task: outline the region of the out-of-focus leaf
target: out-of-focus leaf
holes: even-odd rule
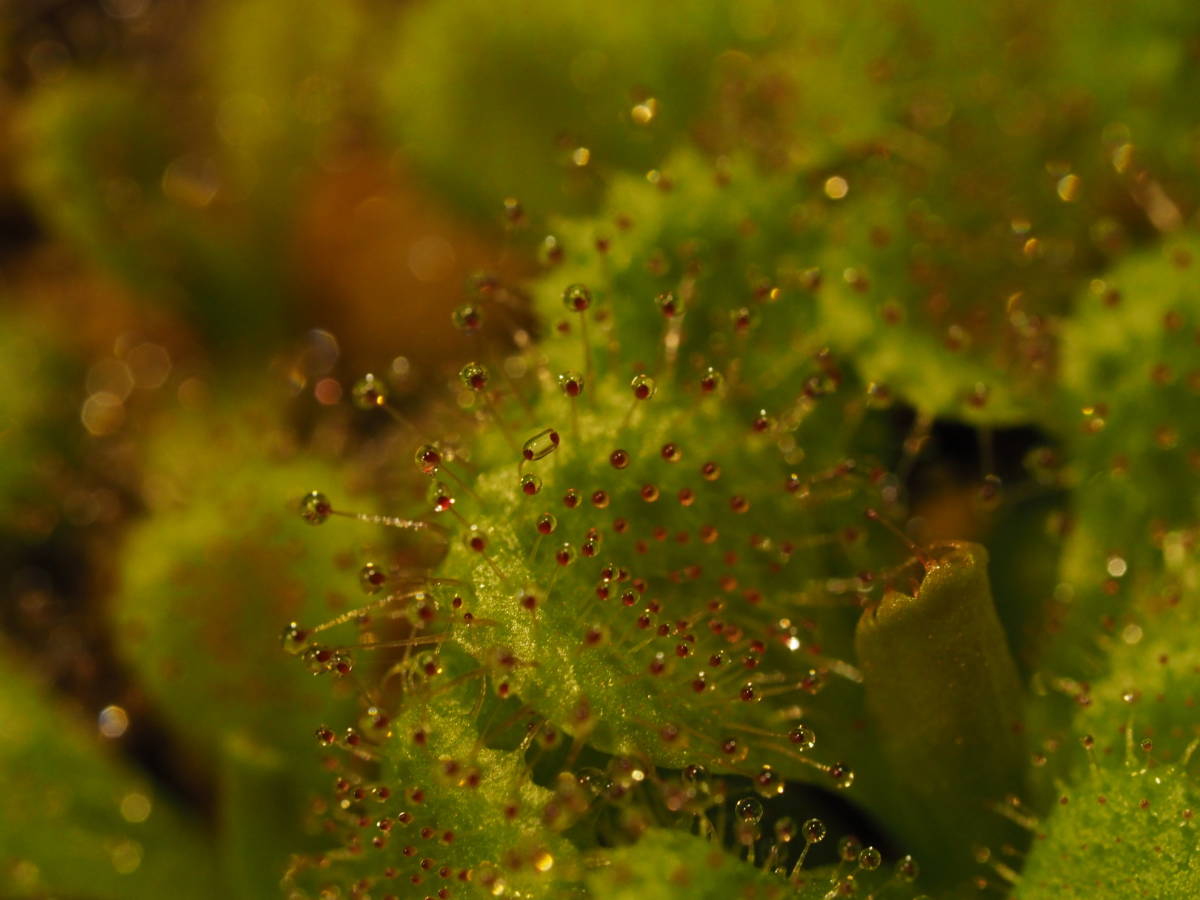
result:
[[[0,894],[7,897],[68,897],[89,900],[208,900],[221,894],[213,851],[194,826],[174,809],[169,799],[98,743],[99,738],[65,711],[14,662],[13,650],[6,647],[0,665],[0,793],[4,798],[4,815],[0,817]]]

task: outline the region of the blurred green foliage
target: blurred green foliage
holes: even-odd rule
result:
[[[4,665],[4,690],[0,696],[0,718],[5,723],[0,744],[6,811],[0,822],[4,862],[0,883],[7,896],[151,897],[166,894],[197,898],[212,897],[218,888],[214,850],[196,826],[175,808],[171,797],[155,790],[146,778],[106,748],[22,669],[7,660]]]

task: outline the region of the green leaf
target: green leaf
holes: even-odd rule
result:
[[[913,596],[888,591],[877,608],[863,613],[855,639],[870,714],[888,766],[865,775],[888,781],[875,787],[893,796],[884,813],[935,880],[950,884],[962,880],[973,870],[972,847],[1000,843],[1007,826],[992,810],[1023,788],[1022,689],[993,605],[987,574],[987,553],[981,545],[954,542],[930,548],[923,579]]]
[[[100,743],[95,733],[62,708],[14,662],[14,650],[6,648],[0,665],[4,687],[0,694],[0,789],[5,799],[5,813],[0,819],[0,892],[9,897],[69,896],[91,900],[155,900],[167,896],[188,900],[207,900],[222,893],[212,848],[195,825],[174,809],[171,799]]]
[[[1195,816],[1200,804],[1200,794],[1194,778],[1186,772],[1186,761],[1179,766],[1143,764],[1131,746],[1123,763],[1116,760],[1098,764],[1095,758],[1075,777],[1059,788],[1058,796],[1045,820],[1036,823],[1036,837],[1012,896],[1021,900],[1072,897],[1191,897],[1200,893],[1200,858]]]

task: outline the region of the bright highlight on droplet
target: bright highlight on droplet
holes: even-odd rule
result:
[[[649,125],[655,118],[658,111],[658,102],[655,98],[651,97],[634,106],[631,110],[631,118],[635,124],[642,125]]]
[[[141,844],[132,840],[124,840],[114,846],[111,852],[111,860],[114,870],[119,874],[131,874],[139,868],[143,858],[143,848]]]
[[[91,435],[99,437],[111,434],[118,430],[124,419],[124,407],[121,398],[107,391],[99,391],[88,396],[81,408],[80,417],[82,424]]]
[[[125,710],[119,706],[109,705],[100,712],[98,718],[98,727],[102,736],[111,739],[116,739],[123,736],[129,725],[129,717]]]
[[[1129,168],[1133,158],[1134,148],[1131,143],[1126,142],[1121,144],[1113,150],[1111,158],[1112,164],[1116,172],[1124,174]]]
[[[120,804],[120,812],[123,819],[131,824],[138,824],[146,821],[149,817],[152,810],[152,802],[146,795],[139,792],[130,792],[122,797]]]
[[[574,165],[578,167],[582,167],[587,166],[590,160],[590,150],[586,147],[579,147],[574,150],[571,156],[571,160]]]
[[[144,342],[135,346],[126,354],[125,361],[131,374],[135,386],[141,389],[152,390],[162,387],[170,374],[172,363],[168,351],[160,345]]]
[[[1118,578],[1123,577],[1127,571],[1127,564],[1125,560],[1118,556],[1112,556],[1107,560],[1106,571],[1111,577]]]
[[[839,175],[835,175],[827,178],[824,184],[824,191],[827,197],[834,200],[840,200],[847,196],[849,188],[848,181],[843,177]]]
[[[1072,202],[1077,199],[1080,182],[1079,176],[1074,174],[1068,174],[1061,177],[1057,183],[1056,191],[1059,198],[1065,202]]]

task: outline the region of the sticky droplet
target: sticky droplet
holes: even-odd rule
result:
[[[332,508],[326,496],[318,491],[313,491],[301,498],[299,506],[301,517],[311,525],[319,525],[326,521],[332,512]]]
[[[486,389],[490,376],[486,367],[476,362],[469,362],[460,370],[459,377],[465,387],[475,392],[480,392]]]
[[[802,830],[802,835],[806,843],[813,844],[819,843],[825,839],[827,832],[826,826],[820,819],[814,818],[810,818],[803,823]]]
[[[667,291],[658,294],[655,299],[657,306],[664,317],[669,318],[676,318],[683,315],[685,308],[683,302],[673,292]]]
[[[635,398],[639,400],[647,400],[652,398],[656,392],[656,382],[651,376],[644,374],[639,374],[632,379],[631,384],[631,389]]]
[[[442,455],[438,448],[432,444],[424,444],[415,451],[414,461],[421,472],[427,476],[431,476],[437,473],[442,463]]]
[[[359,575],[360,585],[365,593],[370,594],[375,594],[382,588],[386,581],[386,573],[378,566],[372,562],[368,562],[361,569]]]
[[[536,461],[544,458],[557,450],[560,440],[558,432],[551,428],[546,428],[525,441],[522,450],[522,456],[527,461]]]
[[[439,513],[448,511],[453,507],[455,500],[448,486],[443,482],[438,481],[431,485],[427,493],[427,497],[435,513]]]
[[[588,309],[592,302],[592,294],[586,285],[575,283],[566,287],[563,292],[562,298],[564,306],[569,310],[575,312],[582,312]]]
[[[367,410],[376,408],[386,404],[388,395],[387,387],[382,381],[374,375],[368,373],[358,380],[352,388],[352,400],[357,408]]]
[[[283,629],[281,635],[281,645],[285,652],[295,655],[302,653],[307,647],[308,631],[294,621],[287,624]]]
[[[585,382],[583,377],[580,373],[572,371],[567,371],[557,375],[557,382],[564,395],[570,398],[574,398],[579,396],[584,392]]]
[[[719,391],[724,382],[724,376],[714,368],[709,366],[702,374],[699,382],[702,392],[706,394],[713,394]]]
[[[789,731],[788,736],[789,741],[799,750],[806,751],[813,749],[816,743],[816,734],[810,727],[803,723],[798,723]]]
[[[882,863],[882,854],[878,849],[872,846],[869,846],[862,849],[858,856],[858,862],[859,868],[865,871],[873,871],[878,869]]]
[[[474,333],[482,327],[483,321],[483,314],[481,308],[472,304],[464,304],[456,308],[452,314],[452,320],[454,327],[463,332]]]
[[[764,814],[764,808],[762,803],[757,797],[746,797],[737,801],[735,805],[735,810],[739,818],[743,821],[757,824],[762,818]]]

